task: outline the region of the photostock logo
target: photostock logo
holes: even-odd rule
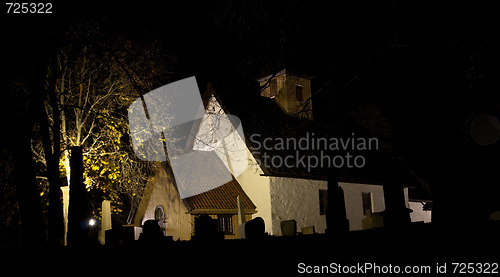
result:
[[[289,137],[285,138],[279,137],[272,138],[268,137],[263,138],[261,134],[254,134],[250,136],[250,140],[253,146],[251,153],[257,157],[257,163],[261,166],[268,168],[285,168],[299,170],[305,169],[309,172],[314,169],[321,168],[363,168],[366,164],[366,159],[363,154],[369,151],[378,150],[379,146],[378,138],[374,137],[369,138],[361,137],[356,137],[354,132],[350,137],[316,137],[314,133],[307,132],[303,137]]]
[[[130,132],[134,151],[137,157],[146,161],[166,161],[170,163],[181,199],[193,196],[210,190],[220,186],[232,180],[232,174],[236,177],[246,169],[248,160],[239,157],[246,155],[244,137],[240,120],[235,116],[223,113],[209,113],[205,110],[195,77],[193,76],[163,86],[144,95],[132,103],[128,110]]]

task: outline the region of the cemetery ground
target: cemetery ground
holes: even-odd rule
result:
[[[176,241],[162,240],[151,243],[142,243],[135,241],[126,244],[106,245],[91,244],[81,247],[68,247],[53,249],[23,249],[2,253],[2,261],[8,261],[6,265],[16,265],[16,270],[30,272],[36,267],[56,274],[82,271],[83,274],[113,275],[130,274],[150,275],[155,274],[196,276],[194,275],[214,273],[220,276],[230,276],[259,274],[259,276],[284,276],[307,273],[341,273],[350,276],[385,276],[398,273],[413,273],[405,276],[421,276],[428,273],[452,276],[460,272],[460,266],[464,264],[464,270],[478,273],[479,268],[483,271],[487,265],[492,274],[497,272],[500,255],[499,226],[487,226],[481,231],[463,226],[452,229],[439,229],[431,224],[413,224],[406,228],[395,230],[380,229],[350,232],[342,234],[321,234],[289,236],[268,236],[258,239],[213,240],[209,241]]]

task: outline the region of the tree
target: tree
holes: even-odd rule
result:
[[[44,218],[40,198],[40,193],[35,175],[35,166],[33,162],[31,151],[31,139],[33,132],[33,128],[39,117],[39,110],[41,99],[45,96],[44,83],[44,78],[46,71],[47,59],[50,55],[52,43],[48,34],[42,32],[35,36],[29,32],[20,32],[19,35],[11,36],[12,41],[17,41],[17,44],[3,44],[4,48],[2,52],[8,53],[2,65],[6,66],[6,74],[2,74],[0,82],[2,86],[3,97],[1,111],[1,118],[3,119],[2,146],[11,158],[4,161],[6,171],[12,173],[11,178],[7,178],[5,185],[12,181],[15,188],[18,211],[18,218],[11,221],[11,226],[19,225],[20,233],[19,245],[23,247],[35,247],[45,245],[46,241]],[[41,45],[34,50],[30,45]],[[40,43],[46,39],[47,43]]]
[[[34,173],[34,166],[31,155],[30,144],[30,139],[36,119],[37,94],[42,93],[38,86],[38,79],[30,79],[30,74],[22,71],[9,74],[6,79],[2,81],[3,98],[1,112],[3,131],[1,136],[2,148],[2,167],[5,174],[2,179],[2,190],[10,194],[15,193],[15,201],[9,201],[9,197],[5,199],[14,205],[10,207],[5,206],[3,215],[7,216],[5,228],[12,228],[19,227],[18,246],[27,247],[43,246],[45,242],[45,234],[44,219],[40,199],[40,195]],[[32,69],[35,74],[41,73],[40,64],[36,64]]]
[[[64,46],[58,47],[56,57],[51,61],[46,78],[46,87],[49,91],[44,103],[43,109],[46,120],[41,119],[39,127],[42,143],[33,140],[34,154],[46,168],[49,184],[55,183],[60,186],[60,176],[66,177],[67,188],[71,188],[70,175],[71,169],[69,148],[75,146],[83,147],[84,180],[87,190],[99,191],[94,193],[99,199],[103,197],[113,201],[113,211],[119,213],[123,211],[125,204],[136,205],[146,179],[151,172],[151,165],[138,160],[133,153],[128,139],[127,108],[139,95],[138,90],[146,91],[168,76],[167,67],[163,64],[169,61],[169,52],[161,47],[152,37],[142,41],[132,41],[126,34],[116,33],[111,35],[102,29],[103,21],[78,21],[66,31]],[[53,190],[49,192],[50,206],[57,206],[59,195]],[[124,203],[122,195],[125,195],[129,203]]]

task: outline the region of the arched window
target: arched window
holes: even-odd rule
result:
[[[155,208],[155,212],[154,214],[155,220],[157,220],[160,227],[163,232],[165,232],[165,215],[163,207],[160,205],[159,205]]]

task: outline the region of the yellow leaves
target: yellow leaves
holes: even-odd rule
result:
[[[64,161],[64,159],[60,159],[59,162],[59,172],[60,172],[62,177],[66,176],[66,165]]]
[[[86,190],[89,191],[90,191],[90,188],[91,190],[93,184],[92,179],[90,179],[84,172],[84,178],[85,178],[84,182]]]
[[[110,173],[108,176],[108,177],[110,180],[114,180],[118,179],[119,175],[120,172],[118,171],[114,173]]]
[[[110,116],[110,111],[106,109],[101,109],[99,112],[99,113],[97,117],[98,118],[106,118]]]

